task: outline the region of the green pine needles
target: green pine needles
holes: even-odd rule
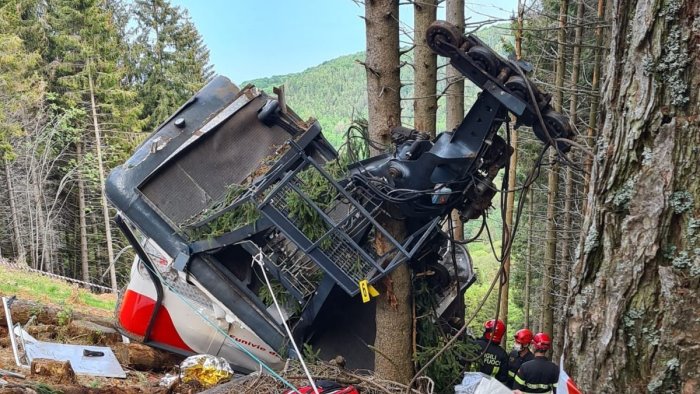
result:
[[[437,300],[435,293],[431,290],[426,279],[414,279],[413,283],[414,289],[416,342],[415,361],[418,367],[424,365],[442,349],[450,339],[449,335],[443,331],[442,326],[437,323],[438,319],[436,314]],[[443,353],[427,368],[426,373],[435,383],[435,393],[453,393],[454,385],[459,384],[466,366],[466,360],[473,359],[478,353],[478,347],[466,340],[459,340]]]

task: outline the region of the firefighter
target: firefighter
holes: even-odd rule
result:
[[[527,329],[521,329],[516,332],[514,336],[514,342],[513,349],[509,355],[508,364],[508,380],[506,385],[510,388],[513,388],[516,374],[521,365],[526,362],[535,358],[529,347],[533,339],[533,335],[531,331]]]
[[[526,362],[521,365],[515,377],[515,383],[513,388],[519,390],[523,393],[555,393],[559,375],[559,367],[555,364],[547,359],[546,353],[551,347],[551,339],[546,333],[538,333],[533,337],[534,359]]]
[[[480,354],[483,353],[476,362],[476,370],[483,373],[494,377],[501,382],[505,384],[508,377],[508,354],[499,345],[506,330],[505,324],[501,320],[497,320],[492,319],[484,323],[484,332],[483,336],[475,341],[480,350]]]

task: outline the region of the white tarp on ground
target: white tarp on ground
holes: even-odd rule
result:
[[[454,386],[455,394],[512,394],[512,391],[496,379],[480,372],[466,372],[461,384]]]

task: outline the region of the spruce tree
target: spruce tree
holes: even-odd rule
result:
[[[53,70],[50,87],[57,116],[69,116],[69,127],[63,127],[65,140],[73,145],[76,155],[75,160],[70,161],[68,171],[77,171],[78,190],[90,189],[98,202],[79,201],[78,206],[87,206],[77,214],[81,215],[99,205],[103,213],[103,221],[97,225],[105,235],[106,259],[109,266],[112,288],[117,289],[116,275],[113,263],[112,237],[107,204],[103,192],[105,171],[105,153],[102,148],[102,133],[110,133],[118,131],[131,131],[138,126],[137,118],[140,107],[135,104],[135,93],[124,87],[126,72],[121,55],[124,51],[124,42],[115,23],[111,10],[103,0],[78,1],[74,0],[56,0],[48,4],[47,15],[50,28],[48,57]],[[85,252],[85,245],[81,245],[82,276],[86,280],[90,277]],[[117,136],[108,135],[106,141],[119,140]],[[85,198],[84,193],[79,193],[78,199]],[[84,225],[84,217],[79,222]]]
[[[212,67],[209,63],[209,52],[186,12],[164,0],[136,0],[133,5],[133,13],[137,28],[131,50],[132,72],[130,80],[138,90],[143,106],[141,117],[144,121],[144,130],[151,131],[205,84],[213,75]]]
[[[25,249],[21,231],[21,215],[14,177],[13,162],[16,157],[15,142],[25,134],[25,130],[36,116],[43,94],[44,83],[38,71],[40,65],[38,53],[32,50],[32,45],[27,45],[27,40],[36,37],[36,25],[25,20],[33,11],[30,2],[7,1],[0,8],[0,166],[5,179],[0,189],[5,189],[9,211],[0,211],[11,231],[6,231],[11,234],[12,256],[19,262],[25,262]]]

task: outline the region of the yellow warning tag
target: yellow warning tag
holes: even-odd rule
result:
[[[375,297],[379,295],[379,293],[366,279],[359,282],[360,291],[363,303],[366,303],[370,301],[371,297]]]
[[[370,301],[370,296],[368,287],[369,287],[368,281],[366,280],[361,280],[359,283],[360,290],[363,303],[366,303]]]

